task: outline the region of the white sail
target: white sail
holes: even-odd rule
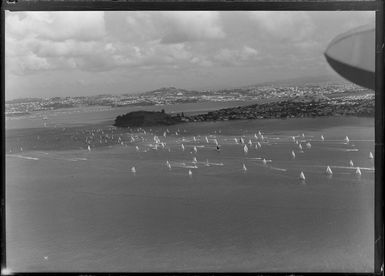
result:
[[[238,142],[237,138],[234,138],[235,143],[238,144]]]
[[[267,163],[266,159],[264,158],[262,161],[265,166]]]
[[[91,151],[91,148],[89,144],[88,147],[88,151]]]
[[[299,178],[302,180],[305,180],[305,176],[303,172],[301,171]]]
[[[244,151],[244,153],[247,154],[248,153],[248,149],[247,145],[244,145],[244,149],[243,147]]]
[[[192,172],[190,168],[188,173],[190,177],[192,176]]]
[[[347,135],[344,140],[346,142],[344,143],[349,143],[350,140],[349,139]]]
[[[299,144],[299,149],[302,150],[303,149],[301,144]]]
[[[293,160],[296,156],[296,155],[294,151],[292,149],[291,153]]]
[[[329,165],[328,167],[327,165],[326,174],[331,175],[333,174],[331,169]]]
[[[205,137],[206,143],[209,143],[209,141],[207,137],[208,136]]]
[[[244,144],[244,140],[241,136],[240,140],[242,144]]]
[[[181,145],[182,151],[186,150],[185,149],[184,145],[182,143]]]
[[[195,145],[193,149],[196,154],[197,152],[197,147]]]
[[[196,157],[193,157],[193,159],[192,163],[196,164],[197,162],[197,161]]]
[[[369,154],[369,159],[373,159],[374,157],[371,151]]]
[[[243,169],[242,167],[243,171],[247,171],[247,169],[244,163],[243,164]]]
[[[355,172],[355,174],[360,176],[362,174],[360,169],[358,166]]]
[[[349,161],[349,166],[352,167],[354,166],[354,164],[352,160]]]
[[[324,137],[325,136],[321,135],[321,140],[324,141]]]
[[[252,146],[252,142],[249,138],[248,144],[251,146]]]
[[[134,165],[131,169],[131,171],[134,175],[136,173],[136,169]]]
[[[260,142],[257,142],[258,147],[261,148],[261,146]]]

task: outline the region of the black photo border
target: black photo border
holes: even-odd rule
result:
[[[0,55],[1,67],[1,108],[5,111],[5,11],[124,11],[149,11],[170,10],[175,11],[180,10],[206,10],[217,11],[244,10],[307,11],[375,11],[375,38],[376,42],[375,81],[375,191],[374,264],[374,273],[336,273],[346,275],[384,275],[384,267],[383,263],[384,255],[383,189],[384,175],[383,171],[384,161],[384,117],[384,97],[384,34],[385,30],[384,21],[384,0],[218,0],[214,1],[196,0],[185,1],[181,0],[164,1],[160,0],[81,0],[77,1],[53,0],[1,0],[1,51]],[[5,112],[1,112],[1,132],[2,142],[1,149],[2,157],[1,212],[1,269],[6,268],[5,209]],[[60,275],[64,274],[83,275],[124,275],[133,273],[95,273],[91,272],[67,273],[18,273],[10,272],[14,275]],[[253,275],[316,275],[324,273],[301,273],[288,271],[287,273],[253,273]],[[234,273],[169,273],[157,273],[157,274],[168,275],[188,274],[193,275],[208,275],[221,274],[228,275]]]

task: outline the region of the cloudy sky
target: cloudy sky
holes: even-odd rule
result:
[[[188,89],[214,89],[250,85],[262,82],[310,76],[330,75],[335,74],[326,63],[323,53],[330,41],[337,35],[360,25],[374,24],[374,12],[329,12],[315,12],[241,11],[213,12],[209,11],[185,12],[130,12],[6,12],[5,58],[6,100],[21,97],[42,97],[134,93],[170,86]]]

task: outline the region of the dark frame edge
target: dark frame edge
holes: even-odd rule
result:
[[[6,194],[5,189],[5,11],[2,3],[0,18],[1,22],[0,26],[0,31],[1,43],[0,47],[1,73],[1,77],[0,79],[2,95],[1,96],[1,133],[2,142],[1,149],[1,166],[3,173],[0,175],[2,176],[1,183],[1,214],[1,248],[1,274],[3,274],[3,269],[7,267],[6,256],[6,221],[5,198]]]
[[[79,10],[106,10],[110,11],[127,10],[210,10],[214,11],[237,10],[325,10],[376,10],[381,0],[367,0],[363,1],[357,0],[288,0],[257,0],[253,1],[245,0],[226,0],[192,1],[168,0],[164,1],[152,0],[139,1],[135,0],[115,1],[60,1],[26,1],[20,0],[18,1],[8,1],[4,3],[4,9],[12,11],[41,11],[60,10],[64,11]]]
[[[385,29],[384,24],[384,1],[379,1],[375,16],[376,30],[376,60],[375,67],[375,169],[375,216],[374,235],[375,239],[374,244],[374,258],[375,256],[374,265],[374,272],[378,275],[384,275],[384,266],[383,262],[384,258],[384,239],[383,210],[383,188],[382,184],[384,180],[384,174],[382,168],[384,164],[384,120],[385,116],[384,111],[385,99],[384,92],[384,68],[385,64],[384,55],[384,33]]]

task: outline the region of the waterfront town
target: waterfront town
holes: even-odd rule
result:
[[[67,97],[17,99],[5,102],[5,116],[19,116],[26,115],[39,111],[88,106],[102,106],[109,107],[162,105],[184,103],[215,102],[259,102],[257,104],[241,107],[223,109],[195,116],[183,117],[180,121],[225,120],[260,118],[280,118],[339,115],[374,116],[374,92],[349,83],[328,83],[314,84],[310,83],[300,86],[286,85],[263,85],[211,91],[197,91],[180,89],[173,87],[163,88],[139,94],[107,95]]]

